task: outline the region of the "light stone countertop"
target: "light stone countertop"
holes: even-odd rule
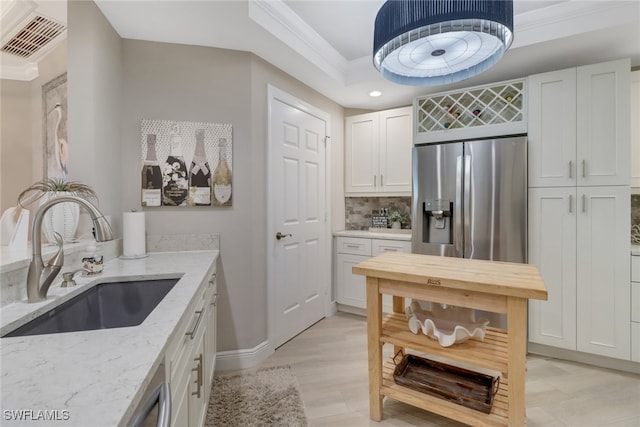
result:
[[[194,299],[202,282],[214,272],[219,251],[178,252],[151,253],[149,257],[135,260],[116,259],[105,263],[104,272],[95,277],[76,277],[77,286],[72,288],[53,287],[46,302],[28,304],[24,302],[11,304],[2,308],[1,319],[2,333],[26,322],[24,317],[31,318],[99,283],[121,280],[136,280],[152,278],[181,278],[141,325],[132,327],[0,339],[0,355],[2,426],[52,425],[40,420],[14,422],[8,419],[7,410],[33,410],[35,416],[37,411],[68,411],[69,420],[53,422],[66,426],[115,427],[127,422],[140,400],[151,375],[162,360],[164,352],[182,318],[188,316],[187,308]]]
[[[631,254],[636,256],[640,256],[640,245],[633,245],[632,243],[631,248]]]
[[[411,241],[411,233],[396,233],[384,231],[377,232],[364,230],[344,230],[342,231],[338,231],[333,233],[334,236],[339,237],[349,237],[364,238],[377,239],[396,240]]]

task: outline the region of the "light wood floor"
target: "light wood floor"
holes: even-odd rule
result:
[[[366,321],[364,317],[343,313],[339,313],[321,321],[279,348],[263,365],[268,366],[288,364],[294,368],[300,387],[306,410],[311,426],[334,426],[347,427],[370,426],[460,426],[460,424],[390,399],[384,399],[384,419],[378,423],[370,420],[368,413],[368,389]],[[529,427],[573,426],[578,427],[597,426],[640,427],[640,376],[559,360],[529,355],[526,381],[527,423]]]

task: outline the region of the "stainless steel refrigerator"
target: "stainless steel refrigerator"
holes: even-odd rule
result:
[[[526,136],[498,138],[430,144],[413,147],[412,239],[412,253],[512,262],[527,262],[527,143]]]

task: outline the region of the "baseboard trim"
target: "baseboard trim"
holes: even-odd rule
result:
[[[570,350],[529,342],[528,345],[528,352],[533,354],[581,363],[600,367],[610,369],[638,374],[640,374],[640,363],[636,362],[596,355]]]
[[[265,341],[254,347],[249,349],[244,349],[216,352],[216,371],[227,371],[251,368],[256,366],[275,352],[269,345],[268,341]]]

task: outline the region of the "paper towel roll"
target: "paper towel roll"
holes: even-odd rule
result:
[[[123,212],[123,257],[143,257],[146,253],[145,218],[145,212]]]

